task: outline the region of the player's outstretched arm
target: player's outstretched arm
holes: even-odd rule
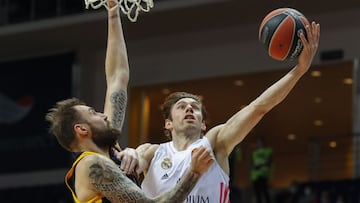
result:
[[[121,130],[125,117],[127,101],[127,92],[129,77],[129,68],[127,52],[120,16],[119,8],[108,10],[108,34],[106,55],[105,64],[105,70],[107,87],[106,94],[104,109],[104,114],[107,115],[109,120],[114,127]],[[110,8],[115,6],[116,4],[113,0],[108,0],[108,5]]]
[[[320,25],[312,21],[311,25],[307,26],[306,28],[308,39],[307,41],[303,34],[300,35],[304,48],[298,59],[298,64],[279,80],[269,87],[263,93],[247,106],[235,114],[224,124],[218,126],[210,130],[206,135],[212,143],[217,153],[222,153],[226,156],[228,156],[237,144],[241,142],[254,126],[262,119],[265,114],[282,101],[283,101],[299,80],[308,70],[311,65],[314,56],[317,52],[320,34]]]

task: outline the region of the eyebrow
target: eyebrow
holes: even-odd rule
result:
[[[192,105],[197,104],[195,105],[199,105],[201,104],[197,101],[195,100],[191,102],[188,102]],[[184,101],[180,101],[176,103],[176,105],[180,105],[184,103],[189,103]]]

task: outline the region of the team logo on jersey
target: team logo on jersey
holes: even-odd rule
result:
[[[166,158],[168,157],[164,158],[161,164],[161,167],[166,170],[166,169],[170,169],[172,167],[172,163],[170,159],[171,158]]]

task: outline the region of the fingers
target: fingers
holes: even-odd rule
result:
[[[314,38],[318,44],[320,37],[320,24],[318,23],[313,22],[312,26],[313,24]]]
[[[128,174],[130,174],[135,171],[136,168],[138,167],[139,161],[136,153],[135,150],[131,149],[125,149],[117,154],[117,157],[120,161],[121,159],[120,169],[124,172]]]
[[[124,156],[121,160],[121,162],[120,169],[126,173],[126,174],[130,174],[134,169],[135,164],[136,165],[133,160],[133,159],[125,157]]]
[[[212,158],[212,157],[209,150],[208,149],[204,147],[200,147],[198,151],[199,155],[199,159],[202,160],[207,163],[208,162],[213,159]]]
[[[194,165],[197,165],[197,168],[200,173],[203,173],[208,170],[208,169],[212,164],[214,161],[213,157],[211,155],[210,150],[205,147],[201,146],[201,147],[193,149],[192,154],[192,162],[196,164]]]
[[[307,38],[309,39],[307,40],[310,47],[311,48],[315,47],[314,46],[318,47],[317,46],[320,36],[320,27],[319,23],[315,23],[314,20],[311,24],[306,26]],[[304,36],[303,38],[305,38]]]
[[[304,33],[302,31],[299,35],[300,39],[301,37],[302,42],[304,45],[305,46],[308,44],[315,44],[319,41],[320,33],[320,24],[313,21],[310,25],[306,25],[305,27],[307,38],[306,40]]]
[[[305,38],[305,34],[301,32],[299,36],[301,40],[303,45],[303,49],[302,52],[299,57],[299,62],[298,64],[303,72],[306,72],[310,66],[314,56],[315,55],[318,48],[318,46],[320,35],[320,25],[314,21],[310,24],[305,26],[305,27],[307,38]]]

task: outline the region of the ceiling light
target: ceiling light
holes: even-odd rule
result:
[[[317,104],[322,102],[322,98],[320,97],[315,97],[314,99],[314,103],[318,103]]]
[[[316,126],[322,126],[323,125],[323,121],[321,120],[316,120],[312,123]]]
[[[343,81],[344,84],[349,85],[353,84],[353,79],[351,78],[345,78]]]
[[[234,83],[235,86],[243,86],[244,84],[245,83],[241,80],[235,80]]]
[[[329,143],[329,147],[334,148],[338,147],[337,146],[337,142],[335,141],[330,141]]]
[[[312,71],[311,74],[311,76],[316,77],[320,77],[322,73],[320,72],[322,71]]]
[[[294,134],[288,134],[287,139],[290,140],[295,140],[296,139],[296,135]]]

